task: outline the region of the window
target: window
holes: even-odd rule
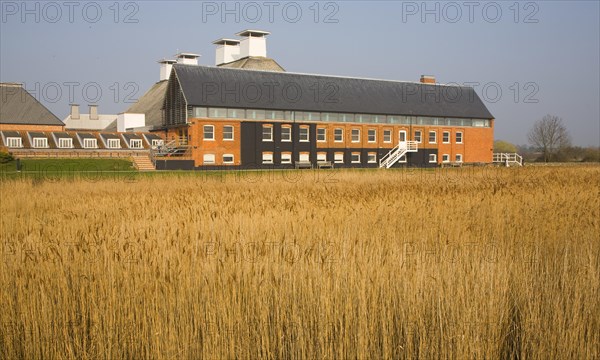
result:
[[[336,152],[334,155],[334,162],[337,163],[344,163],[344,153],[342,152]]]
[[[407,141],[407,134],[406,130],[400,130],[399,133],[399,142],[403,142]]]
[[[247,110],[246,111],[246,118],[249,119],[260,120],[264,120],[265,118],[265,110],[249,109]]]
[[[415,131],[414,141],[418,143],[421,143],[422,139],[422,132],[420,130],[416,130],[418,131]]]
[[[208,113],[207,111],[208,109],[204,107],[194,107],[193,112],[193,117],[198,118],[206,118]]]
[[[203,157],[203,164],[215,164],[215,154],[204,154]]]
[[[334,131],[334,142],[343,142],[343,129],[341,128],[335,128]]]
[[[227,109],[225,108],[209,108],[208,115],[211,118],[226,118],[227,116]]]
[[[445,163],[450,161],[449,159],[449,155],[447,154],[443,154],[442,157],[442,162],[444,162]]]
[[[456,132],[455,137],[456,143],[458,144],[462,144],[463,142],[463,133],[461,132]]]
[[[324,152],[321,152],[317,153],[317,161],[319,162],[323,162],[327,161],[327,154]]]
[[[61,148],[71,148],[73,147],[71,138],[59,138],[58,141],[58,147]]]
[[[367,162],[370,163],[376,163],[377,161],[377,157],[375,152],[370,152],[368,153]]]
[[[383,141],[386,143],[391,143],[392,139],[390,138],[392,138],[391,134],[392,134],[391,130],[384,130],[383,133]]]
[[[86,148],[97,148],[97,139],[88,138],[84,138],[86,139],[83,139],[83,147]]]
[[[282,126],[281,131],[281,141],[284,142],[290,142],[292,141],[291,128],[290,126]]]
[[[369,143],[373,143],[376,142],[376,130],[374,129],[369,129],[368,132],[368,141]]]
[[[234,155],[232,154],[224,154],[222,157],[223,161],[223,164],[233,164],[234,162]]]
[[[7,143],[7,147],[12,148],[18,148],[22,147],[22,140],[21,138],[13,137],[9,137],[6,139]]]
[[[305,115],[305,119],[303,120],[313,121],[317,121],[321,120],[321,118],[320,113],[316,112],[306,112]]]
[[[462,159],[462,154],[456,154],[455,157],[455,162],[460,162],[464,161]]]
[[[351,140],[353,143],[357,143],[360,142],[360,129],[352,129],[351,132]]]
[[[273,164],[273,153],[271,152],[263,152],[262,155],[262,163],[265,164]]]
[[[273,141],[273,127],[270,125],[263,125],[262,128],[262,141],[265,142],[269,142]]]
[[[130,142],[130,148],[136,149],[140,149],[143,148],[142,140],[140,139],[131,139]]]
[[[436,131],[429,131],[429,140],[428,138],[429,143],[436,143]]]
[[[442,142],[446,144],[450,143],[450,132],[444,131],[443,133]]]
[[[48,143],[47,138],[33,138],[33,147],[36,148],[46,148],[48,147]]]
[[[307,152],[303,152],[299,154],[299,161],[302,162],[309,162],[309,153]]]
[[[163,146],[164,144],[164,140],[160,139],[152,139],[152,147],[154,147]]]
[[[437,162],[437,158],[436,154],[429,154],[429,163],[435,163]]]
[[[225,125],[224,127],[223,125],[223,140],[226,141],[233,141],[234,139],[234,130],[233,126],[229,125]]]
[[[265,119],[279,120],[283,120],[284,118],[284,112],[282,111],[267,110],[269,111],[265,111]]]
[[[320,142],[325,142],[326,140],[326,129],[324,128],[317,128],[317,141]]]
[[[291,164],[292,162],[292,154],[289,152],[285,152],[281,154],[281,164]]]
[[[119,148],[120,148],[120,143],[119,139],[108,139],[107,142],[107,147],[112,149]]]
[[[204,125],[203,128],[203,139],[206,140],[210,141],[215,139],[214,136],[214,126],[212,125]]]
[[[354,152],[352,153],[351,154],[351,162],[354,163],[360,163],[360,153],[358,152]]]
[[[245,110],[243,109],[227,109],[227,118],[236,119],[241,119],[245,118]]]
[[[304,126],[299,128],[299,141],[302,142],[308,142],[309,140],[309,128],[306,126]]]

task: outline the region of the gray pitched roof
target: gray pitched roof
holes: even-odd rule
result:
[[[81,132],[77,132],[77,135],[82,139],[88,138],[95,139],[96,139],[96,137],[90,133]]]
[[[124,112],[129,113],[145,113],[145,126],[162,126],[162,108],[168,82],[167,79],[156,83],[141,97]],[[117,121],[115,120],[104,129],[104,131],[117,131]]]
[[[141,136],[137,134],[131,133],[123,133],[122,136],[128,141],[134,139],[141,139]]]
[[[32,138],[47,138],[47,137],[44,133],[40,132],[28,132],[29,136]]]
[[[188,105],[197,106],[228,107],[302,111],[356,113],[421,116],[492,119],[492,115],[476,93],[473,88],[457,86],[329,76],[267,71],[247,70],[177,64],[173,66]]]
[[[274,60],[270,58],[264,57],[249,56],[231,62],[218,65],[218,67],[230,68],[247,69],[257,70],[272,71],[284,72],[286,70]]]
[[[54,137],[58,139],[59,138],[72,138],[68,133],[64,132],[53,132]]]
[[[21,138],[21,136],[19,132],[15,131],[2,131],[2,134],[6,137],[16,137]]]
[[[109,139],[120,139],[120,138],[117,134],[105,133],[101,133],[100,136],[106,140]]]
[[[18,84],[0,83],[0,123],[5,124],[49,125],[60,126],[64,126],[63,122],[59,119],[37,100]]]

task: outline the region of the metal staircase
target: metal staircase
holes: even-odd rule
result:
[[[415,141],[402,141],[383,157],[380,159],[379,166],[381,168],[389,168],[393,166],[397,162],[405,155],[409,152],[417,152],[418,148],[418,143]]]
[[[180,137],[173,139],[169,140],[158,146],[154,147],[150,150],[150,159],[155,166],[157,158],[178,158],[190,156],[191,150],[186,137]]]
[[[493,163],[503,164],[507,167],[511,166],[512,165],[523,166],[523,157],[516,153],[494,153],[493,156]]]

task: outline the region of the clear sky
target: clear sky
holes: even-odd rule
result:
[[[98,103],[100,113],[121,113],[159,78],[159,65],[155,62],[162,58],[171,58],[179,51],[201,53],[200,65],[214,65],[214,40],[248,28],[271,31],[267,42],[268,54],[288,71],[412,81],[418,81],[421,74],[432,74],[441,83],[479,83],[473,86],[496,119],[495,137],[519,144],[527,143],[526,133],[534,121],[549,113],[563,117],[576,145],[600,145],[600,7],[598,1],[414,2],[410,1],[294,2],[264,1],[250,2],[148,1],[118,2],[25,2],[1,0],[0,13],[0,81],[21,83],[62,120],[67,114],[70,101],[84,106],[91,102]]]

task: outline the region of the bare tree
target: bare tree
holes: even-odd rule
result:
[[[552,115],[547,115],[535,122],[532,128],[529,132],[528,137],[530,144],[539,149],[543,152],[544,161],[547,162],[560,151],[570,146],[570,137],[565,125],[560,117]]]

